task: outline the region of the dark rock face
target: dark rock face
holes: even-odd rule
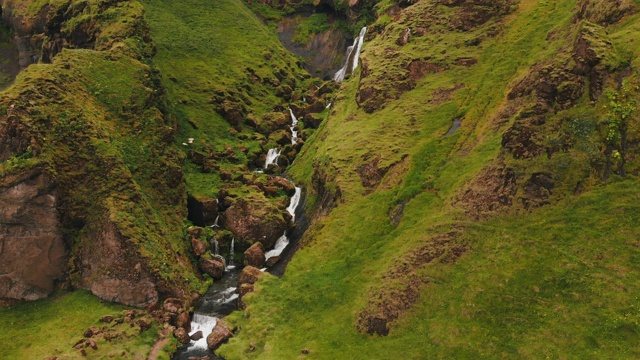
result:
[[[576,19],[581,20],[586,20],[603,25],[614,24],[627,15],[633,12],[635,8],[632,0],[613,0],[609,1],[591,0],[580,0],[577,5],[578,10],[576,15]]]
[[[207,340],[207,345],[210,350],[214,350],[216,349],[234,335],[231,330],[224,322],[225,321],[219,320],[216,324],[211,334],[208,335]]]
[[[19,178],[0,187],[0,298],[20,300],[35,300],[48,296],[54,289],[54,280],[63,277],[66,262],[66,252],[60,229],[58,213],[56,209],[56,199],[55,190],[46,175],[35,173]]]
[[[126,305],[141,307],[157,303],[160,299],[154,276],[148,271],[146,265],[142,263],[143,259],[130,256],[131,251],[130,246],[123,238],[113,224],[106,221],[89,232],[89,236],[93,241],[78,249],[77,260],[81,278],[80,285],[104,300],[118,302]]]
[[[218,214],[218,207],[217,200],[215,199],[203,197],[195,197],[189,196],[187,204],[188,208],[188,219],[198,226],[204,226],[213,225]]]

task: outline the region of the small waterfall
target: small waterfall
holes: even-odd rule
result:
[[[214,255],[220,255],[219,252],[219,244],[216,238],[214,236],[213,240],[214,250]]]
[[[286,237],[286,232],[277,240],[275,245],[273,249],[269,251],[265,254],[266,260],[272,257],[279,256],[289,244],[289,240],[287,236]],[[299,204],[301,197],[302,192],[300,187],[295,187],[295,193],[291,199],[289,205],[286,210],[292,215],[292,222],[296,221],[295,220],[295,211]]]
[[[268,260],[273,257],[278,256],[282,253],[289,243],[289,240],[285,232],[277,241],[273,249],[264,254],[267,261]]]
[[[354,41],[353,45],[347,48],[347,53],[345,62],[343,66],[334,76],[334,81],[338,82],[342,82],[349,71],[349,74],[353,73],[357,67],[359,62],[359,58],[367,28],[363,27],[360,32],[358,37]]]
[[[295,130],[294,130],[298,123],[298,121],[290,107],[289,110],[292,120],[292,124],[290,127],[290,129],[292,133],[292,139],[291,137],[292,144],[296,144],[296,143],[298,139],[298,132]]]
[[[295,193],[292,198],[291,197],[290,203],[286,210],[292,215],[292,222],[295,222],[295,211],[300,201],[301,197],[301,188],[299,187],[295,187]]]
[[[207,337],[212,331],[216,324],[218,319],[215,317],[202,314],[194,313],[191,323],[192,332],[189,334],[192,335],[199,331],[202,331],[203,337],[202,339],[198,340],[189,347],[193,349],[198,349],[207,350]]]
[[[281,150],[277,148],[273,148],[268,151],[266,159],[264,168],[267,169],[270,164],[273,164],[277,162],[277,160],[281,153]]]
[[[218,214],[215,220],[213,225],[211,225],[211,228],[217,227],[221,227],[219,225],[219,221],[220,215]]]
[[[228,263],[227,268],[231,269],[235,268],[233,256],[234,254],[234,250],[235,238],[232,238],[229,255],[229,259]]]

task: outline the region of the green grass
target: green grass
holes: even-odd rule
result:
[[[55,355],[60,359],[79,359],[84,358],[78,351],[72,348],[76,341],[82,338],[85,330],[92,326],[103,326],[97,321],[105,315],[118,316],[126,308],[118,305],[106,303],[85,291],[78,291],[71,293],[60,293],[47,299],[16,305],[10,308],[0,308],[0,326],[5,330],[0,335],[0,359],[41,359]],[[127,323],[114,328],[119,333],[124,331],[127,335],[110,342],[98,340],[98,350],[86,349],[89,357],[95,359],[107,359],[115,357],[125,357],[131,359],[145,359],[152,344],[154,343],[158,327],[154,326],[139,336],[135,336]]]
[[[636,193],[640,187],[637,178],[604,184],[589,161],[601,142],[593,125],[603,113],[602,103],[591,105],[585,95],[574,108],[547,115],[547,123],[540,130],[546,143],[567,132],[577,145],[552,157],[517,160],[501,149],[502,133],[511,123],[496,124],[494,119],[508,104],[505,98],[512,85],[538,63],[561,64],[576,32],[572,22],[575,1],[521,1],[519,11],[507,17],[498,36],[473,47],[460,45],[497,25],[491,22],[467,34],[445,30],[414,39],[402,48],[393,43],[402,30],[425,20],[418,15],[431,11],[426,0],[406,9],[415,16],[401,17],[402,25],[390,22],[384,34],[365,44],[362,59],[369,64],[369,78],[353,77],[343,83],[328,119],[310,139],[289,173],[310,192],[310,208],[315,197],[311,179],[319,167],[333,176],[327,187],[340,190],[342,200],[328,216],[317,219],[302,239],[306,246],[295,255],[283,279],[263,278],[244,313],[233,314],[230,320],[243,329],[219,352],[229,359],[259,358],[264,359],[299,358],[325,359],[524,358],[638,358],[637,334],[640,315],[635,304],[640,289],[637,241],[638,206]],[[427,283],[414,306],[393,323],[388,337],[371,336],[355,331],[359,313],[375,298],[395,303],[384,290],[401,289],[402,284],[384,276],[419,247],[430,243],[433,237],[456,229],[457,240],[471,247],[455,264],[430,263],[414,270]],[[514,206],[493,219],[480,222],[469,219],[456,200],[486,166],[513,166],[519,180]],[[516,202],[530,173],[551,171],[557,184],[549,206],[528,213]],[[415,89],[395,96],[393,77],[403,72],[408,60],[428,58],[450,68],[419,80]],[[358,88],[368,84],[391,91],[385,108],[366,114],[354,101]],[[363,188],[357,169],[379,156],[379,168],[390,168],[376,190]],[[608,31],[617,44],[631,44],[632,20]],[[442,102],[428,102],[441,91],[463,82],[464,86]],[[454,118],[462,118],[462,128],[452,137],[443,137]],[[451,64],[458,57],[478,58],[478,65],[464,67]],[[398,204],[405,207],[398,227],[393,225],[390,214]],[[573,192],[580,181],[585,184],[581,196]],[[636,44],[628,51],[638,54]],[[451,9],[440,9],[448,17]]]

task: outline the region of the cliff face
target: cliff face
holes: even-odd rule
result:
[[[14,285],[2,287],[0,298],[31,300],[45,296],[53,290],[53,279],[70,279],[72,286],[89,289],[104,299],[137,306],[149,305],[168,295],[189,299],[199,283],[197,271],[188,258],[189,251],[183,240],[182,219],[186,214],[186,195],[177,153],[169,148],[176,125],[165,110],[164,91],[157,74],[145,62],[153,50],[139,3],[126,1],[65,2],[42,6],[35,2],[4,1],[2,5],[4,20],[12,26],[20,45],[23,65],[38,61],[23,71],[2,98],[3,114],[0,123],[1,179],[3,218],[3,274],[11,274]],[[39,250],[20,254],[20,247]]]
[[[66,267],[65,261],[66,249],[62,235],[58,212],[56,207],[57,193],[48,176],[36,170],[28,171],[12,178],[0,192],[2,210],[0,217],[0,275],[0,298],[35,300],[46,296],[54,290],[54,280],[62,278]]]

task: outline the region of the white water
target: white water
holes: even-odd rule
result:
[[[290,203],[286,210],[292,215],[292,222],[296,221],[295,220],[295,211],[300,201],[301,197],[301,188],[299,187],[295,187],[295,193],[292,198],[291,197]]]
[[[348,47],[345,62],[343,66],[334,76],[334,81],[338,82],[342,82],[347,74],[349,70],[351,74],[357,68],[359,61],[359,57],[362,47],[367,28],[363,27],[360,32],[358,37],[354,41],[353,45]],[[353,50],[357,51],[353,55],[353,61],[351,61]],[[352,66],[350,67],[350,63]]]
[[[296,143],[298,139],[298,132],[295,130],[294,130],[298,123],[298,121],[290,107],[289,110],[292,120],[292,124],[290,127],[290,129],[292,133],[292,139],[291,137],[292,144],[296,144]]]
[[[220,227],[219,225],[219,221],[220,215],[218,214],[215,220],[213,225],[209,226],[212,228],[216,227]]]
[[[219,244],[217,240],[217,239],[214,238],[213,240],[214,248],[214,255],[219,255]]]
[[[227,269],[231,269],[235,268],[235,267],[233,259],[235,242],[235,238],[232,238],[230,249],[229,258]]]
[[[270,164],[273,164],[277,162],[277,160],[281,153],[281,150],[277,148],[273,148],[268,151],[264,168],[267,169]]]
[[[285,232],[277,241],[273,249],[267,252],[265,255],[266,260],[273,257],[278,256],[281,254],[288,245],[289,244],[289,240]]]
[[[212,331],[216,324],[218,319],[215,317],[202,314],[194,313],[191,323],[191,330],[190,336],[194,334],[198,331],[202,331],[203,338],[191,344],[190,349],[207,349],[207,337]]]
[[[272,257],[279,256],[289,244],[289,240],[287,236],[286,237],[286,231],[277,241],[273,249],[267,252],[265,255],[266,260]],[[292,222],[296,221],[295,220],[295,211],[299,204],[301,197],[301,188],[295,186],[295,193],[291,199],[289,205],[286,210],[292,215]]]

